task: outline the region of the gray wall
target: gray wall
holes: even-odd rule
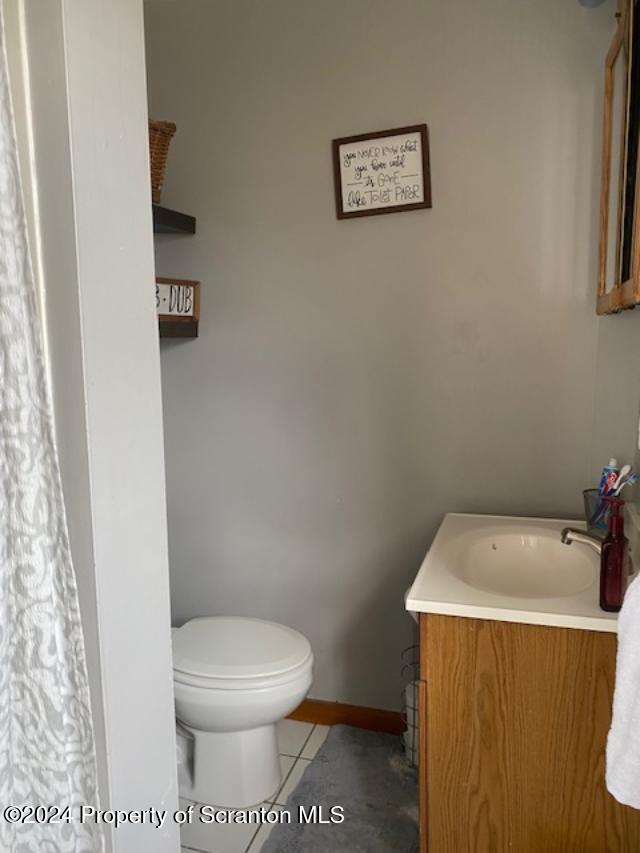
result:
[[[281,620],[308,634],[317,658],[313,697],[395,708],[399,701],[399,653],[411,632],[401,601],[444,514],[450,510],[571,516],[580,510],[580,492],[611,451],[631,454],[638,400],[635,364],[620,377],[608,397],[623,424],[612,432],[612,411],[599,403],[617,356],[638,348],[640,316],[597,320],[594,312],[603,57],[613,28],[613,4],[589,12],[571,0],[492,0],[483,4],[464,0],[322,0],[153,0],[145,5],[150,114],[177,121],[164,201],[198,216],[198,235],[157,242],[157,273],[203,280],[200,340],[163,344],[162,358],[173,614],[176,622],[205,613],[243,613]],[[334,211],[329,141],[334,137],[424,121],[430,126],[434,209],[338,223]]]

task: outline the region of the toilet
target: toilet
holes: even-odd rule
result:
[[[188,799],[205,804],[239,807],[259,804],[274,794],[280,786],[281,776],[275,724],[293,711],[305,697],[312,683],[313,656],[309,642],[302,634],[284,625],[253,618],[235,617],[204,617],[191,620],[172,632],[173,670],[178,739],[180,795]]]

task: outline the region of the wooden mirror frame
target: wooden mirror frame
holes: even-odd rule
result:
[[[599,315],[614,313],[634,307],[640,303],[640,170],[636,165],[633,207],[633,218],[629,234],[631,241],[630,273],[626,280],[622,280],[620,261],[624,226],[622,217],[628,162],[630,105],[630,81],[634,62],[640,58],[633,55],[634,28],[634,10],[637,0],[618,0],[618,26],[606,58],[605,75],[601,192],[600,204],[598,289],[596,310]],[[622,158],[622,178],[617,189],[619,195],[617,207],[618,225],[616,232],[616,257],[615,280],[611,289],[607,292],[607,275],[608,231],[610,206],[612,155],[614,87],[614,66],[622,50],[627,51],[627,69],[623,96],[627,117],[623,124],[621,146]]]

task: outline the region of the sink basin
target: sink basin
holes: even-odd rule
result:
[[[584,529],[584,523],[568,520],[475,515],[454,513],[446,516],[441,525],[408,595],[406,607],[410,611],[614,632],[618,629],[616,614],[606,613],[599,608],[599,557],[592,548],[576,542],[568,545],[561,543],[561,530],[567,526]]]
[[[561,542],[558,533],[541,529],[524,532],[514,525],[514,530],[505,529],[493,532],[478,531],[476,536],[467,537],[460,557],[454,569],[463,581],[476,589],[513,597],[532,598],[564,597],[576,594],[592,586],[596,578],[598,563],[584,545],[574,544],[566,545]]]

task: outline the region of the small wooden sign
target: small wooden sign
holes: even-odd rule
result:
[[[193,320],[199,320],[199,282],[195,281],[157,277],[156,282],[156,304],[158,317],[165,320],[183,318]]]
[[[200,283],[196,281],[162,277],[156,277],[156,305],[161,337],[197,337],[200,308]]]
[[[431,194],[428,137],[427,125],[423,124],[332,140],[337,219],[341,219],[413,210],[431,207]]]

